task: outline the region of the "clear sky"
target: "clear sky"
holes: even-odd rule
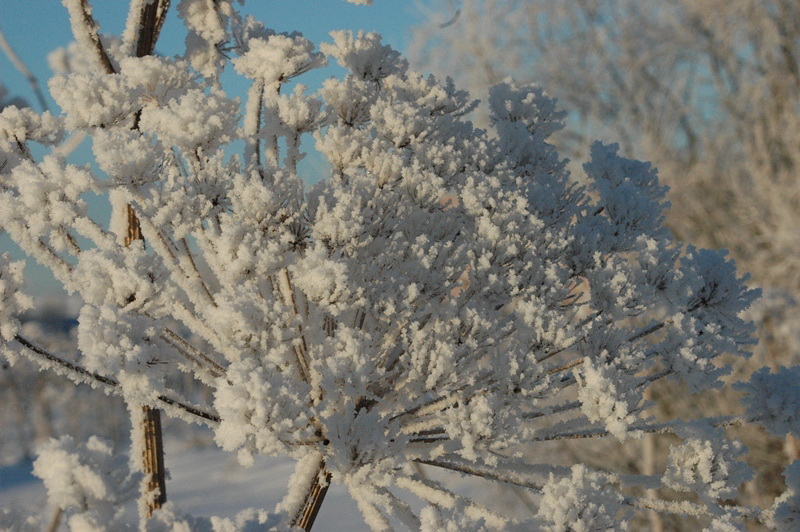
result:
[[[386,43],[401,51],[406,49],[410,35],[409,29],[421,16],[414,1],[400,0],[376,0],[372,6],[357,6],[341,0],[248,0],[242,9],[244,13],[251,14],[267,26],[278,31],[300,31],[313,42],[318,43],[329,39],[328,32],[339,29],[376,31],[382,34]],[[16,51],[42,83],[51,76],[46,55],[54,48],[65,45],[72,40],[66,11],[59,0],[0,0],[0,27]],[[92,4],[95,18],[104,34],[120,34],[124,27],[127,2],[123,0],[92,0]],[[175,10],[178,0],[174,0],[163,32],[157,47],[158,54],[170,56],[181,53],[185,32]],[[8,88],[34,102],[34,98],[23,76],[16,71],[4,55],[0,53],[0,78]]]
[[[382,34],[384,42],[401,51],[406,49],[410,39],[410,28],[422,16],[414,1],[402,0],[375,0],[373,6],[357,6],[341,0],[248,0],[242,10],[276,31],[299,31],[316,44],[330,39],[327,33],[339,29],[376,31]],[[0,0],[0,26],[10,44],[37,78],[46,94],[46,82],[52,75],[47,62],[47,54],[55,48],[68,44],[72,39],[66,11],[59,0]],[[124,27],[128,2],[121,0],[92,0],[93,12],[103,34],[120,34]],[[175,8],[179,0],[173,0],[169,16],[156,49],[160,55],[170,56],[182,53],[185,31]],[[28,83],[4,55],[0,52],[0,79],[13,95],[25,98],[33,108],[39,110],[35,97]],[[58,283],[42,268],[32,264],[28,259],[28,292],[39,297],[58,290]],[[223,78],[229,94],[243,98],[249,82],[231,72]],[[338,73],[335,66],[299,80],[314,89],[325,78]],[[24,257],[6,235],[0,234],[0,252],[10,251],[16,260]],[[85,141],[83,146],[71,157],[71,161],[80,164],[90,161],[92,155]],[[95,209],[101,218],[107,215],[104,204],[93,202],[89,207]],[[48,103],[55,112],[58,108],[47,95]]]

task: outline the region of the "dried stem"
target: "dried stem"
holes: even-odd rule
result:
[[[541,492],[543,488],[541,484],[533,482],[525,478],[520,475],[509,472],[502,473],[476,464],[462,464],[440,460],[423,460],[419,459],[416,463],[427,465],[471,475],[503,482],[536,491]]]
[[[191,359],[197,365],[210,373],[213,377],[219,377],[225,374],[225,368],[216,362],[207,355],[190,344],[182,337],[169,328],[165,328],[164,332],[163,339],[172,345],[187,358]]]
[[[212,294],[198,268],[196,262],[187,241],[184,237],[181,241],[183,245],[186,256],[203,290],[207,296],[212,306],[216,307],[217,305]]]
[[[99,64],[106,73],[111,74],[116,72],[105,49],[100,39],[97,25],[91,14],[92,10],[88,0],[80,0],[77,2],[68,2],[65,4],[69,12],[73,33],[77,41],[94,51]]]
[[[151,517],[154,510],[161,508],[166,501],[166,474],[163,457],[163,441],[160,416],[160,411],[143,404],[142,409],[143,413],[141,421],[142,429],[140,433],[135,430],[134,434],[140,434],[143,440],[141,444],[142,452],[142,470],[148,480],[144,486],[143,498],[146,502],[146,516]],[[128,203],[125,207],[127,219],[127,233],[125,237],[125,245],[129,246],[134,240],[143,240],[141,226],[132,206]]]
[[[147,516],[150,517],[155,509],[161,508],[167,501],[166,491],[164,457],[160,410],[143,405],[142,409],[143,415],[142,419],[144,444],[142,448],[143,471],[147,477],[145,494],[148,495],[147,502]]]
[[[310,531],[318,514],[330,484],[331,477],[331,473],[326,470],[324,460],[320,460],[318,471],[313,480],[305,497],[304,502],[299,511],[292,521],[292,526],[301,528],[306,531]]]
[[[161,508],[166,501],[166,473],[164,463],[162,430],[161,426],[160,411],[144,404],[142,422],[143,451],[142,462],[142,471],[149,477],[142,496],[147,502],[146,516],[150,517],[155,509]],[[152,53],[169,3],[162,1],[146,2],[141,6],[140,26],[136,43],[136,57],[143,57]],[[125,238],[125,245],[129,246],[134,240],[143,240],[141,225],[132,207],[129,203],[126,207],[127,223],[127,234]],[[138,126],[139,112],[134,121],[134,129]]]
[[[327,493],[331,478],[331,474],[327,470],[324,459],[320,459],[317,472],[304,498],[304,502],[299,512],[292,520],[292,525],[307,531],[311,529]],[[298,332],[301,342],[294,345],[297,358],[298,369],[304,381],[311,384],[310,373],[311,369],[307,358],[307,347],[303,331],[302,325],[298,325]],[[300,309],[298,305],[294,287],[288,271],[284,269],[280,274],[279,289],[283,296],[286,303],[292,310],[295,315],[300,316]],[[322,432],[322,428],[316,421],[318,431]]]
[[[61,518],[63,511],[60,507],[57,507],[54,512],[51,522],[47,528],[47,532],[56,532],[59,527],[61,522]]]
[[[48,352],[22,336],[18,335],[14,339],[27,349],[21,353],[29,358],[47,368],[66,375],[72,380],[77,383],[94,385],[99,384],[105,388],[106,393],[117,395],[122,394],[119,382],[112,378],[90,371],[75,363]],[[195,406],[176,398],[165,395],[161,395],[156,398],[162,404],[196,417],[206,423],[217,423],[221,420],[218,415],[201,407]]]

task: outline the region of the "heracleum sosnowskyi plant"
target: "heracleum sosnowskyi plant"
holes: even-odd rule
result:
[[[757,376],[748,416],[656,423],[642,414],[647,386],[662,379],[680,379],[694,391],[717,385],[726,370],[714,361],[723,353],[744,353],[751,343],[752,325],[738,316],[758,295],[747,288],[724,253],[680,245],[663,226],[665,192],[649,164],[620,157],[616,146],[596,143],[584,168],[586,186],[576,185],[547,137],[562,127],[565,115],[540,88],[507,80],[492,88],[488,103],[497,137],[475,128],[463,117],[478,104],[451,83],[416,73],[375,34],[337,32],[318,50],[300,34],[279,34],[238,13],[231,1],[183,0],[176,6],[189,31],[185,56],[168,58],[136,53],[144,12],[169,8],[169,2],[134,1],[121,44],[110,47],[99,36],[86,0],[66,0],[76,40],[96,67],[51,79],[50,92],[64,113],[59,117],[10,106],[0,114],[0,227],[84,302],[79,321],[80,363],[71,363],[26,339],[15,316],[26,307],[20,264],[3,257],[0,283],[0,330],[7,358],[30,357],[41,365],[139,404],[212,427],[218,444],[246,463],[256,454],[291,456],[298,461],[285,498],[272,512],[254,511],[232,520],[184,517],[170,504],[140,514],[142,528],[186,526],[228,530],[246,526],[311,529],[330,482],[346,485],[371,528],[466,529],[514,527],[589,530],[623,526],[634,512],[648,510],[700,517],[717,529],[732,529],[745,521],[790,523],[797,510],[797,480],[789,471],[790,490],[769,510],[726,504],[749,474],[739,443],[726,440],[721,426],[758,421],[777,431],[796,431],[797,388],[769,386],[774,381],[790,382],[795,370]],[[37,465],[54,501],[68,511],[70,526],[122,527],[135,475],[113,467],[110,447],[94,438],[83,444],[66,439],[46,446]],[[636,438],[648,432],[671,432],[680,438],[663,473],[641,477],[557,463],[527,451],[566,438]],[[535,500],[535,512],[512,517],[462,494],[426,471],[451,471],[525,489]],[[68,131],[86,131],[102,178],[89,167],[72,165],[56,153],[34,159],[29,142],[52,146]],[[330,175],[309,187],[297,171],[304,144],[312,142],[330,164]],[[195,404],[168,386],[168,377],[183,372],[213,390],[214,404]],[[329,78],[315,95],[293,80],[332,58],[349,72],[344,79]],[[253,83],[243,106],[223,93],[218,76],[227,63]],[[87,215],[86,194],[107,194],[116,212],[108,229]],[[126,238],[137,222],[144,240]],[[241,139],[244,153],[230,156]]]
[[[669,198],[676,207],[668,212],[667,225],[678,238],[702,247],[729,248],[739,270],[752,274],[748,285],[764,288],[763,300],[747,314],[756,322],[759,342],[750,360],[735,360],[729,381],[746,379],[762,366],[796,365],[800,357],[800,207],[800,8],[800,2],[789,0],[722,0],[665,2],[657,0],[527,1],[429,0],[430,14],[415,30],[408,51],[412,65],[426,71],[453,73],[457,84],[482,99],[489,86],[512,74],[519,82],[534,81],[559,98],[561,105],[575,113],[565,129],[551,137],[559,152],[580,161],[596,139],[619,142],[624,155],[653,162],[663,183],[670,185]],[[749,426],[734,431],[749,449],[747,460],[756,473],[737,501],[768,506],[784,489],[781,473],[788,463],[800,457],[800,441],[790,436],[781,441],[758,429]],[[679,382],[664,382],[649,391],[655,404],[650,413],[682,411],[685,417],[738,413],[736,394],[728,390],[687,397]],[[619,459],[639,461],[641,473],[665,459],[670,449],[664,437],[647,438],[641,454]],[[475,120],[485,122],[485,111]]]

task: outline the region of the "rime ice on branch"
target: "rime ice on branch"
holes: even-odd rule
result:
[[[75,379],[94,379],[129,399],[213,426],[217,443],[246,462],[255,454],[290,455],[299,467],[271,522],[308,523],[300,513],[317,510],[328,482],[346,484],[371,528],[380,530],[401,523],[409,527],[503,527],[512,521],[499,510],[457,494],[419,468],[440,468],[529,489],[541,506],[528,525],[590,528],[625,521],[637,507],[725,520],[764,516],[721,502],[747,476],[733,461],[739,448],[710,429],[683,432],[684,421],[656,424],[642,416],[648,385],[665,378],[685,380],[693,390],[720,385],[719,354],[745,352],[753,327],[738,317],[754,298],[723,253],[680,246],[663,226],[666,193],[649,164],[621,158],[615,145],[594,144],[582,187],[574,183],[547,137],[562,127],[565,116],[541,88],[505,81],[493,89],[488,104],[497,136],[490,136],[463,118],[478,104],[451,83],[409,71],[407,63],[375,34],[337,32],[319,53],[303,36],[278,34],[238,15],[228,1],[211,14],[197,0],[181,2],[180,12],[190,30],[186,59],[115,57],[116,73],[86,72],[58,76],[49,85],[65,116],[57,119],[8,108],[0,114],[0,224],[34,259],[51,268],[67,289],[83,296],[79,330],[82,367],[70,369]],[[541,462],[520,451],[557,439],[612,436],[622,441],[652,431],[673,432],[684,438],[665,477],[639,478]],[[89,216],[83,197],[89,192],[112,195],[114,203],[132,205],[148,245],[125,246]],[[55,155],[34,161],[26,143],[47,140],[64,129],[89,133],[102,178]],[[17,274],[4,268],[0,317],[7,348],[36,359],[48,356],[20,336],[15,326]],[[254,81],[243,111],[215,83],[225,59],[225,47],[238,71]],[[324,63],[327,55],[350,72],[344,79],[329,79],[315,95],[287,82]],[[168,378],[182,372],[213,389],[214,405],[193,405],[168,387]],[[298,164],[310,140],[332,165],[330,175],[308,188]],[[706,489],[698,503],[640,498],[632,488],[662,486]],[[245,156],[227,156],[236,140],[244,140]],[[176,515],[170,506],[153,517],[166,523]],[[416,497],[427,506],[419,516],[408,502]],[[720,426],[741,420],[715,418],[707,423]]]

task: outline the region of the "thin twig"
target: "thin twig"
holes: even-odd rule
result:
[[[212,306],[216,307],[217,305],[211,292],[203,278],[198,268],[193,255],[190,249],[186,238],[181,239],[181,240],[187,257],[193,270],[195,273],[197,278],[203,289],[207,295]]]
[[[475,464],[462,464],[441,460],[431,460],[417,459],[416,463],[427,465],[489,479],[499,481],[537,491],[542,491],[543,485],[531,481],[512,473],[504,474],[481,467]]]
[[[37,79],[27,67],[21,59],[16,53],[6,38],[2,30],[0,30],[0,47],[4,52],[10,61],[17,69],[28,81],[43,111],[50,111],[46,100],[39,86]]]
[[[164,333],[164,339],[188,357],[192,358],[197,364],[211,373],[215,377],[219,377],[225,374],[225,369],[211,358],[190,344],[182,337],[169,328],[165,328]],[[201,363],[204,362],[212,367],[208,368]]]
[[[105,387],[107,393],[115,395],[122,395],[120,383],[115,379],[90,371],[75,363],[50,353],[18,334],[15,339],[29,351],[23,351],[23,355],[31,352],[38,356],[27,356],[34,360],[45,359],[51,364],[66,370],[67,376],[75,382],[87,384],[94,382],[99,383]],[[178,399],[164,395],[159,395],[156,399],[160,402],[178,409],[209,422],[216,423],[220,422],[220,417],[216,414],[194,405],[188,404]]]
[[[531,442],[549,441],[569,439],[580,439],[606,437],[612,435],[608,430],[599,429],[588,429],[533,438]],[[634,425],[628,428],[628,432],[655,433],[673,433],[676,426],[672,421],[652,424]],[[720,428],[724,427],[741,425],[754,421],[743,417],[728,416],[710,419],[701,419],[695,421],[706,423],[711,426]],[[693,420],[680,420],[682,424],[691,423]]]

